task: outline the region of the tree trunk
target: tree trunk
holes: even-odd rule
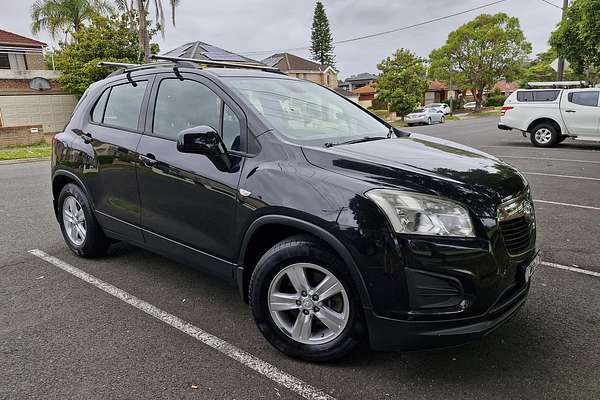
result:
[[[138,7],[139,13],[138,17],[139,19],[139,30],[138,34],[139,40],[139,45],[142,50],[143,48],[144,58],[144,62],[150,62],[150,46],[147,27],[147,11],[144,4],[144,0],[137,0]]]

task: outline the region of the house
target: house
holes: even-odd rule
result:
[[[163,55],[168,56],[188,58],[203,60],[232,62],[247,63],[259,65],[262,63],[243,56],[200,41],[193,41],[185,44],[163,54]]]
[[[60,76],[58,72],[48,68],[43,53],[45,43],[14,33],[0,29],[0,145],[15,144],[28,144],[42,139],[42,133],[53,133],[61,131],[67,123],[78,100],[74,96],[64,92],[52,82]]]
[[[508,82],[504,80],[497,82],[493,87],[491,91],[493,92],[495,91],[499,91],[502,95],[507,97],[518,89],[518,83],[514,82]]]
[[[351,76],[339,84],[341,88],[352,92],[356,89],[366,86],[372,85],[375,81],[377,79],[377,75],[372,74],[368,73],[362,73]]]
[[[359,95],[358,103],[362,106],[366,108],[372,107],[377,95],[376,90],[373,85],[366,85],[368,86],[363,86],[357,89],[353,90],[353,93]]]
[[[359,94],[348,91],[339,87],[337,88],[335,88],[334,91],[343,96],[357,103],[359,102]]]
[[[288,75],[293,76],[297,78],[311,81],[333,89],[338,87],[337,71],[333,67],[320,64],[289,53],[277,53],[261,61],[264,65],[277,68]]]

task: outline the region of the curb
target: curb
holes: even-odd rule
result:
[[[49,161],[51,159],[48,157],[44,157],[42,158],[29,158],[25,159],[5,160],[0,160],[0,165],[8,165],[17,164],[28,163],[45,161]]]

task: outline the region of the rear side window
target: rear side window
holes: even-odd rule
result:
[[[545,102],[554,101],[557,99],[560,92],[559,90],[541,90],[537,91],[521,91],[517,92],[517,101],[522,102]]]
[[[102,95],[96,103],[92,112],[92,115],[91,120],[94,122],[98,123],[102,123],[104,115],[104,111],[106,107],[106,103],[110,92],[110,89],[108,89],[104,91]]]
[[[580,92],[572,92],[568,94],[568,101],[575,104],[587,106],[592,106],[597,107],[598,105],[599,96],[600,92],[596,91],[584,91]]]
[[[129,83],[112,87],[108,94],[104,114],[101,120],[103,124],[133,130],[137,130],[141,108],[147,84],[147,81],[136,82],[136,87]],[[100,118],[101,98],[96,105],[91,120],[98,121],[93,118]]]

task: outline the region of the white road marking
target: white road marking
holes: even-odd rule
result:
[[[32,249],[29,253],[94,286],[134,307],[159,320],[175,328],[236,361],[279,384],[306,399],[313,400],[335,400],[335,398],[297,378],[227,342],[207,332],[132,295],[79,269],[38,249]]]
[[[495,148],[520,149],[532,151],[532,145],[515,146],[505,145],[481,145],[480,148]],[[589,153],[600,152],[600,150],[584,148],[566,148],[562,147],[556,150],[549,150],[552,151],[557,151],[563,152],[568,151],[580,153]]]
[[[524,174],[533,175],[545,176],[563,178],[576,179],[587,180],[596,181],[600,181],[600,178],[585,177],[577,176],[564,175],[552,174],[545,173],[529,172],[523,172]]]
[[[561,269],[573,272],[589,275],[593,276],[600,277],[600,273],[599,272],[591,271],[585,269],[574,267],[567,266],[555,263],[542,261],[541,264],[542,265],[550,267],[555,268]]]
[[[600,164],[600,161],[582,160],[554,158],[534,157],[536,156],[528,157],[520,156],[498,155],[494,155],[495,157],[502,158],[524,159],[533,160],[538,160],[557,161],[572,162],[587,163],[596,164]]]
[[[534,202],[543,203],[549,204],[566,206],[593,210],[600,211],[600,207],[596,207],[590,206],[581,205],[566,203],[549,201],[533,199]]]

